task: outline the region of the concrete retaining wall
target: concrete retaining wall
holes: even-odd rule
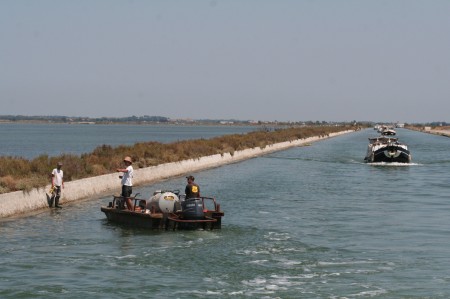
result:
[[[240,161],[297,146],[303,145],[323,139],[341,135],[353,131],[342,131],[344,132],[333,133],[325,137],[313,137],[287,142],[279,143],[267,146],[263,150],[259,147],[240,151],[235,151],[232,156],[229,152],[221,156],[220,154],[176,162],[163,164],[156,166],[139,169],[135,169],[133,184],[138,185],[153,183],[164,179],[219,166]],[[119,173],[113,173],[105,175],[73,181],[65,183],[65,188],[63,189],[61,201],[63,203],[89,198],[98,197],[109,193],[112,194],[119,191],[121,187],[118,178]],[[0,194],[0,217],[4,217],[22,214],[44,208],[48,208],[46,192],[50,189],[50,185],[44,188],[34,189],[29,192],[24,192],[20,191],[4,194]]]
[[[450,137],[450,130],[428,130],[430,131],[426,131],[429,133],[442,136],[449,137]]]

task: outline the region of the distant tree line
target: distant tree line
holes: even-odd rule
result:
[[[446,127],[450,126],[450,123],[446,122],[442,121],[444,122],[431,122],[423,123],[405,124],[406,127],[410,126],[408,127]]]
[[[52,122],[60,122],[64,123],[75,122],[88,122],[103,123],[120,122],[125,123],[130,122],[134,123],[149,122],[168,123],[170,119],[166,117],[160,116],[150,116],[146,115],[142,116],[115,117],[104,117],[98,118],[82,117],[78,117],[60,116],[56,115],[52,116],[35,116],[13,115],[0,115],[0,120],[16,122],[27,121]]]
[[[66,123],[80,123],[87,122],[99,124],[118,123],[133,123],[137,124],[150,123],[158,123],[197,124],[229,125],[233,124],[238,125],[268,125],[266,124],[285,126],[332,126],[330,125],[340,126],[351,125],[363,127],[368,127],[373,125],[373,122],[367,121],[336,122],[318,121],[309,120],[307,121],[289,121],[285,122],[281,121],[261,121],[247,120],[225,119],[201,119],[193,120],[173,119],[162,116],[150,116],[146,115],[142,116],[112,117],[101,117],[97,118],[74,116],[75,117],[57,115],[39,116],[15,115],[0,115],[0,121],[19,122],[43,122]]]

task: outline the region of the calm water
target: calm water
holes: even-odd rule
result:
[[[98,146],[105,144],[115,146],[124,144],[131,145],[138,142],[153,141],[167,143],[180,140],[208,138],[230,134],[245,133],[252,131],[257,130],[257,127],[249,126],[188,126],[166,125],[96,125],[74,124],[34,124],[0,123],[0,156],[18,156],[31,159],[43,154],[51,156],[57,156],[64,153],[79,154],[90,152]]]
[[[210,170],[194,173],[204,195],[216,196],[225,212],[222,231],[158,232],[131,229],[108,223],[99,208],[111,199],[105,198],[66,205],[62,210],[45,210],[31,217],[0,222],[0,268],[0,298],[299,298],[450,298],[450,171],[449,138],[399,129],[398,138],[410,146],[414,164],[405,166],[369,165],[362,163],[369,137],[376,133],[370,129],[315,143],[311,146],[296,148]],[[185,178],[175,178],[150,186],[142,186],[134,190],[148,195],[158,188],[184,188]]]

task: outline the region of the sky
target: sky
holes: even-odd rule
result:
[[[172,118],[257,120],[266,121],[363,121],[416,123],[438,121],[450,121],[450,1],[446,0],[227,0],[136,0],[132,1],[104,0],[0,0],[0,115],[55,115],[91,117],[164,116]]]

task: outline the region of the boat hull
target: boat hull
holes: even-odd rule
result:
[[[101,211],[105,213],[108,221],[132,227],[159,230],[193,230],[202,229],[206,230],[221,229],[221,219],[224,214],[223,212],[211,211],[207,211],[202,219],[184,219],[182,214],[172,213],[147,213],[139,211],[131,211],[114,207],[101,207]]]
[[[370,153],[365,159],[366,162],[375,163],[379,162],[394,163],[392,162],[401,163],[411,163],[411,155],[408,149],[398,146],[387,146],[378,149]]]
[[[394,138],[386,136],[377,137],[369,138],[369,145],[368,145],[366,157],[364,158],[365,162],[372,163],[380,162],[393,163],[411,163],[412,157],[407,145],[399,142],[398,138]]]

